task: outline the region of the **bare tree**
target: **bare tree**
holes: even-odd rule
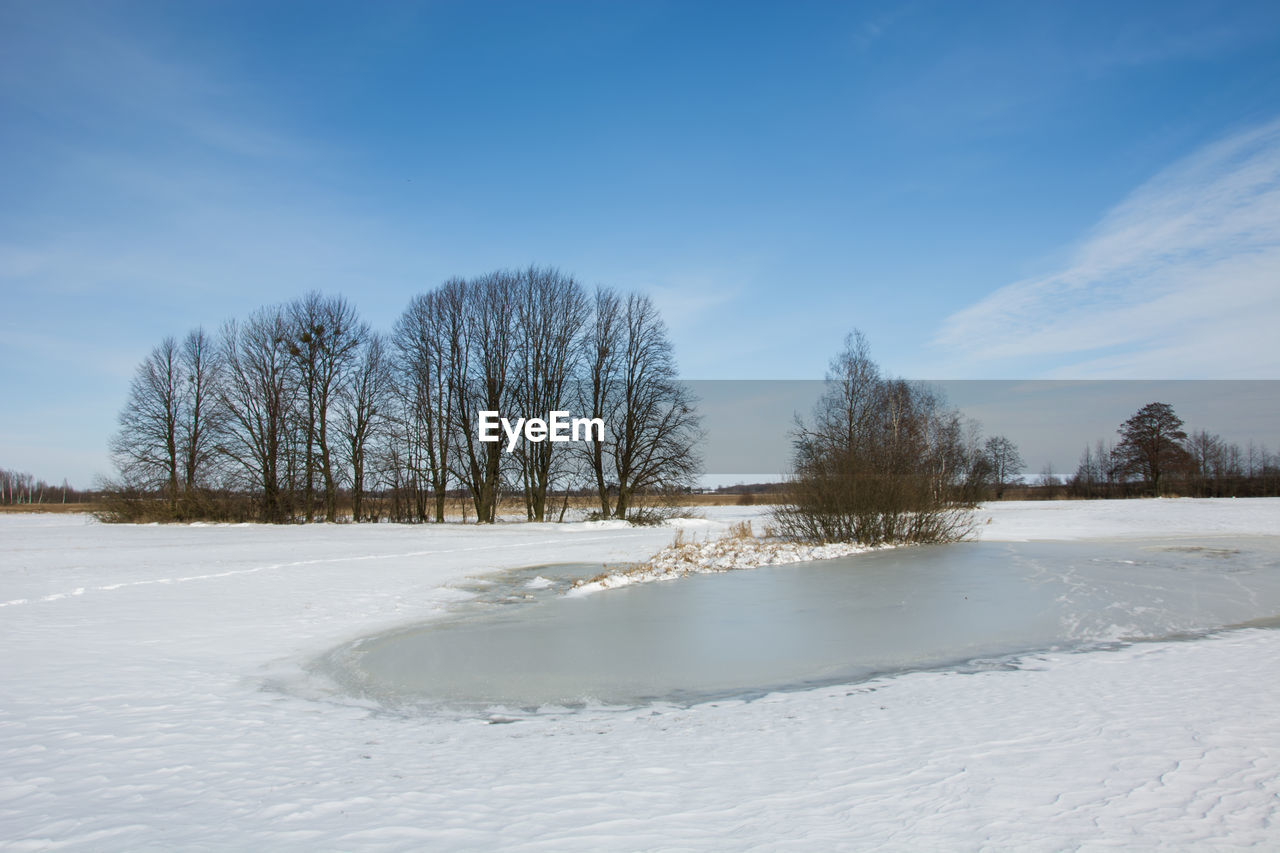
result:
[[[516,327],[520,342],[515,359],[515,379],[513,383],[513,398],[518,411],[528,417],[548,418],[551,411],[565,410],[580,356],[579,335],[587,316],[587,302],[582,289],[574,279],[555,270],[531,267],[520,274],[516,282]],[[547,496],[557,459],[563,452],[558,442],[545,441],[520,445],[518,454],[528,518],[542,522],[546,518]]]
[[[230,322],[225,326],[221,345],[225,376],[220,393],[220,401],[227,416],[219,451],[238,465],[250,483],[260,489],[262,519],[282,523],[290,518],[292,509],[287,490],[288,479],[282,465],[287,466],[291,454],[289,418],[296,398],[298,383],[289,352],[291,330],[282,309],[277,307],[257,310],[245,323]]]
[[[391,382],[382,336],[374,334],[367,338],[358,355],[357,365],[349,381],[341,387],[338,426],[343,442],[344,455],[351,473],[352,520],[358,522],[364,519],[364,500],[370,443],[385,422]]]
[[[128,399],[119,416],[119,430],[110,442],[111,454],[126,487],[144,491],[163,491],[172,513],[176,514],[181,491],[183,409],[187,390],[182,367],[182,351],[172,337],[166,337],[140,364],[131,383]]]
[[[1191,433],[1186,442],[1186,449],[1189,455],[1196,488],[1202,495],[1213,494],[1220,480],[1224,478],[1226,446],[1220,437],[1209,433],[1205,429]]]
[[[578,382],[578,408],[588,418],[605,420],[613,418],[621,357],[622,317],[620,296],[611,289],[601,287],[596,289],[582,342],[582,362],[586,375]],[[607,519],[612,513],[610,488],[612,480],[607,468],[606,442],[592,442],[583,445],[582,452],[594,483],[599,503],[599,515]]]
[[[304,511],[308,522],[314,518],[313,500],[315,475],[319,474],[323,482],[325,518],[335,522],[337,486],[334,474],[332,449],[328,434],[332,403],[339,393],[358,348],[369,332],[353,308],[342,296],[326,298],[314,290],[290,305],[288,311],[289,354],[296,364],[300,380],[300,401],[303,405],[305,459],[303,469]]]
[[[827,386],[822,405],[815,408],[813,434],[823,436],[843,451],[874,441],[881,426],[880,413],[877,409],[885,389],[878,366],[871,358],[869,345],[864,335],[856,330],[846,337],[844,350],[831,362],[826,381]]]
[[[397,323],[392,340],[396,356],[395,385],[401,408],[399,432],[402,443],[402,464],[407,473],[406,485],[413,496],[418,520],[426,520],[426,484],[434,495],[436,522],[445,521],[445,503],[454,453],[454,426],[457,386],[461,379],[454,369],[464,358],[462,347],[467,314],[468,285],[454,278],[437,290],[415,297]]]
[[[459,451],[455,458],[457,475],[470,491],[479,523],[495,522],[502,477],[504,449],[500,442],[479,442],[476,426],[477,413],[510,410],[512,365],[514,360],[516,335],[515,276],[505,271],[490,274],[456,289],[464,311],[459,331],[458,358],[449,366],[454,407],[451,412],[452,428],[459,441]]]
[[[218,404],[218,391],[221,380],[221,368],[215,342],[201,327],[189,332],[183,343],[180,358],[186,382],[181,430],[182,438],[184,486],[188,494],[203,484],[203,478],[215,455],[215,438],[222,420],[222,414]]]
[[[1221,467],[1219,476],[1226,477],[1243,478],[1245,474],[1245,460],[1244,455],[1239,445],[1233,442],[1225,446],[1219,460]]]
[[[1099,482],[1104,483],[1108,494],[1119,484],[1120,478],[1119,470],[1115,462],[1114,446],[1100,438],[1095,441],[1093,454],[1097,468],[1097,478]]]
[[[1075,474],[1069,479],[1069,485],[1072,493],[1077,496],[1087,498],[1094,498],[1100,496],[1103,492],[1105,480],[1104,470],[1109,456],[1100,460],[1087,443],[1081,455]]]
[[[46,497],[56,498],[61,503],[81,503],[88,496],[70,486],[69,482],[64,478],[60,486],[54,486],[28,473],[11,470],[0,469],[0,506],[33,503],[43,503]],[[106,520],[117,520],[108,511]]]
[[[673,351],[665,325],[649,297],[634,293],[621,298],[602,290],[595,299],[595,324],[589,329],[586,342],[588,374],[582,381],[590,416],[604,419],[605,446],[589,448],[603,515],[626,518],[639,495],[649,491],[673,490],[688,486],[702,465],[696,448],[703,435],[691,393],[677,378]],[[609,488],[616,488],[616,499],[610,508]]]
[[[1025,463],[1020,455],[1016,444],[1004,436],[991,436],[984,445],[985,457],[989,464],[996,488],[996,499],[1002,498],[1005,486],[1025,469]]]
[[[500,498],[513,487],[523,488],[528,518],[546,520],[552,489],[594,481],[604,515],[628,516],[640,496],[687,485],[698,469],[699,421],[688,389],[676,379],[675,364],[665,326],[649,298],[600,290],[591,305],[577,281],[555,269],[532,267],[516,273],[501,271],[468,281],[455,279],[411,302],[389,341],[371,337],[347,301],[313,292],[285,306],[261,309],[243,322],[229,321],[216,342],[198,328],[179,345],[170,338],[140,370],[116,449],[133,479],[167,495],[172,513],[180,498],[201,491],[198,512],[246,517],[248,506],[265,521],[316,519],[322,486],[324,518],[336,521],[339,487],[351,482],[354,517],[365,518],[369,476],[389,488],[391,512],[398,519],[426,520],[430,495],[435,497],[434,519],[444,521],[447,492],[456,484],[468,491],[478,522],[494,522]],[[545,433],[522,444],[479,440],[476,417],[487,410],[550,421],[552,412],[574,410],[601,424],[578,454]],[[135,494],[134,505],[155,500]],[[125,441],[131,431],[146,440]]]
[[[184,518],[201,511],[198,498],[211,463],[213,434],[217,427],[216,388],[219,374],[212,344],[201,329],[191,331],[180,346],[171,336],[155,348],[139,366],[131,385],[128,399],[119,416],[119,431],[111,438],[110,449],[120,476],[118,480],[104,480],[101,487],[112,505],[107,515],[117,520],[134,520],[142,518]],[[156,493],[164,495],[166,510],[159,513],[153,501]]]

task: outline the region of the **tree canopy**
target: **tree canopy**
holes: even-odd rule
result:
[[[1178,469],[1190,460],[1184,445],[1187,439],[1182,419],[1177,416],[1169,403],[1155,402],[1146,405],[1124,422],[1118,431],[1122,439],[1112,452],[1123,473],[1141,477],[1156,494],[1160,493],[1161,480],[1171,471]]]

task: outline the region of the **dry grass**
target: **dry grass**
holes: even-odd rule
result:
[[[95,502],[84,502],[80,503],[41,503],[0,505],[0,514],[34,513],[51,514],[93,513],[102,510],[102,504]]]
[[[745,494],[682,494],[662,496],[660,503],[664,505],[683,506],[747,506],[757,504],[773,504],[781,500],[781,495],[777,493]],[[568,508],[591,511],[599,508],[599,499],[594,496],[569,497]],[[558,513],[563,497],[548,497],[548,513],[553,506]]]
[[[776,504],[782,500],[782,495],[778,493],[755,493],[751,494],[693,494],[676,496],[670,499],[679,505],[688,506],[736,506],[769,505]]]
[[[777,503],[780,498],[777,494],[766,493],[753,495],[725,494],[695,494],[668,496],[662,502],[681,507],[763,505]],[[96,500],[76,503],[38,503],[7,505],[0,505],[0,514],[36,513],[49,514],[91,514],[103,511],[104,505]],[[474,509],[468,500],[451,497],[446,501],[446,512],[451,520],[461,521],[465,509],[468,519],[474,519]],[[594,497],[570,497],[568,504],[569,510],[590,511],[598,508],[598,499]],[[558,516],[563,497],[548,499],[548,514],[552,519]],[[508,512],[522,510],[522,506],[517,499],[504,499],[499,510]],[[350,512],[349,501],[340,501],[340,513],[347,516]],[[744,502],[744,497],[750,498],[750,502]]]
[[[781,494],[763,493],[752,495],[726,494],[696,494],[664,495],[658,503],[663,506],[688,507],[715,506],[738,506],[774,504],[781,500]],[[452,519],[460,519],[463,513],[474,516],[474,508],[469,499],[450,496],[446,501],[446,514]],[[594,496],[571,496],[567,503],[567,511],[592,512],[599,510],[599,498]],[[499,514],[523,512],[523,501],[519,495],[503,495],[499,505]],[[547,502],[547,517],[552,520],[557,518],[564,503],[564,496],[549,496]],[[350,508],[340,501],[340,510],[349,515]],[[376,500],[370,500],[371,504],[376,505]],[[430,510],[434,513],[434,502]]]

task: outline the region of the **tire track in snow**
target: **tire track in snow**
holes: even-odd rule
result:
[[[529,547],[553,544],[564,544],[565,540],[560,538],[509,543],[387,554],[374,554],[314,559],[277,563],[254,567],[179,577],[159,578],[123,582],[93,587],[79,587],[69,592],[54,593],[37,598],[23,598],[0,602],[0,608],[37,603],[51,602],[81,596],[88,592],[111,591],[125,588],[152,585],[166,585],[252,574],[273,570],[333,563],[408,558]],[[636,538],[643,534],[638,533],[620,537],[616,534],[609,536],[573,536],[572,543]]]

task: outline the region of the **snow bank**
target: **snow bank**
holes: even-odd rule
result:
[[[732,532],[717,539],[707,539],[702,542],[686,541],[679,535],[676,541],[642,563],[611,570],[597,577],[575,583],[566,595],[579,596],[638,583],[674,579],[692,574],[711,573],[841,557],[873,550],[868,546],[845,543],[811,545],[757,538],[752,535],[748,521],[746,529]]]

